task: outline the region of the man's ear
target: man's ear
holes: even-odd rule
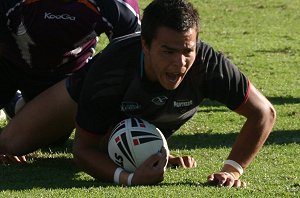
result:
[[[144,54],[148,54],[149,52],[149,47],[146,42],[142,37],[141,40],[142,47]]]

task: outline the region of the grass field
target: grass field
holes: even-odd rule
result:
[[[121,187],[95,180],[81,171],[73,164],[71,151],[72,137],[64,146],[40,150],[32,154],[27,165],[0,165],[0,197],[127,197],[286,197],[300,197],[300,24],[300,0],[217,0],[213,1],[205,0],[193,0],[201,15],[202,25],[201,39],[223,52],[249,77],[251,81],[275,106],[278,118],[274,129],[260,153],[246,171],[242,178],[248,183],[248,187],[243,189],[234,189],[213,187],[206,184],[206,176],[213,172],[220,169],[230,150],[233,142],[244,120],[216,102],[212,101],[204,101],[196,116],[181,128],[169,141],[170,152],[176,155],[191,155],[198,161],[198,167],[194,169],[168,169],[165,175],[165,180],[160,184],[155,186]],[[140,5],[143,9],[150,1],[140,0]],[[0,127],[4,127],[6,122],[2,121]]]

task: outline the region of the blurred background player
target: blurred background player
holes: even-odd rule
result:
[[[1,52],[1,86],[0,109],[2,106],[9,117],[14,117],[15,111],[21,108],[15,108],[15,104],[20,100],[29,101],[39,93],[68,75],[84,66],[89,60],[95,52],[95,45],[97,41],[97,36],[104,33],[111,39],[139,30],[139,11],[137,1],[116,0],[92,1],[87,0],[83,1],[65,0],[58,1],[44,0],[37,1],[3,0],[0,7],[2,15],[1,18],[0,40]]]
[[[92,58],[94,54],[99,35],[103,33],[111,40],[117,37],[138,31],[140,30],[139,8],[137,0],[59,0],[55,1],[51,0],[0,0],[0,109],[4,108],[9,118],[14,117],[16,112],[28,104],[41,93],[45,90],[69,76],[76,71],[80,71],[84,72],[85,66]],[[74,123],[70,116],[74,114],[58,104],[57,109],[49,109],[49,114],[44,110],[48,109],[47,105],[37,110],[38,114],[34,115],[30,113],[23,116],[16,121],[12,121],[2,130],[2,143],[0,142],[0,155],[3,141],[12,141],[17,136],[21,134],[25,136],[31,133],[30,125],[35,125],[39,120],[42,113],[49,117],[48,124],[50,126],[49,131],[57,131],[57,135],[53,134],[55,138],[51,138],[42,144],[51,143],[63,137],[67,137],[72,131],[74,127]],[[43,128],[41,122],[40,136],[47,134],[47,130]],[[56,118],[51,118],[55,115],[60,115]],[[34,141],[30,143],[35,145]]]

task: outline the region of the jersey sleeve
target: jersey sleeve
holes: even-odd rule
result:
[[[116,25],[113,31],[113,35],[112,38],[114,38],[140,31],[140,24],[141,26],[140,20],[140,16],[138,2],[135,0],[120,0],[122,1],[117,1],[117,4],[120,15]]]
[[[120,108],[121,94],[124,87],[123,76],[127,75],[126,74],[126,70],[119,69],[114,69],[114,65],[119,65],[118,60],[111,55],[115,53],[110,53],[108,46],[101,54],[96,55],[87,75],[84,81],[78,105],[78,110],[76,118],[76,122],[77,126],[83,131],[96,134],[102,134],[106,132],[112,124],[116,123],[119,118],[120,114],[118,113]]]
[[[235,110],[247,100],[249,88],[249,81],[245,75],[228,59],[221,53],[216,51],[208,45],[201,43],[200,52],[202,58],[205,70],[204,91],[204,96],[209,99],[218,101],[226,105],[230,110]]]
[[[140,39],[140,34],[132,34],[121,37],[110,42],[106,48],[101,53],[96,55],[91,63],[89,70],[84,81],[78,105],[78,110],[76,118],[77,126],[84,131],[97,134],[103,134],[111,127],[118,123],[125,116],[122,112],[121,105],[124,95],[128,88],[128,86],[132,79],[137,73],[136,69],[140,62],[140,54],[141,50]],[[132,56],[128,56],[129,53]]]
[[[106,32],[107,35],[110,40],[115,38],[136,32],[140,31],[140,15],[138,1],[136,0],[103,0],[98,3],[102,9],[102,13],[104,17],[108,20],[112,27],[111,31]]]

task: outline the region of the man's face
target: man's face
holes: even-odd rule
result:
[[[147,46],[142,39],[142,43],[145,56],[144,62],[145,66],[145,71],[147,78],[151,81],[156,82],[158,81],[165,89],[172,90],[177,88],[180,84],[193,63],[196,55],[197,33],[195,29],[190,29],[185,32],[178,32],[172,29],[165,27],[160,27],[157,31],[156,37],[152,39],[151,47]]]

